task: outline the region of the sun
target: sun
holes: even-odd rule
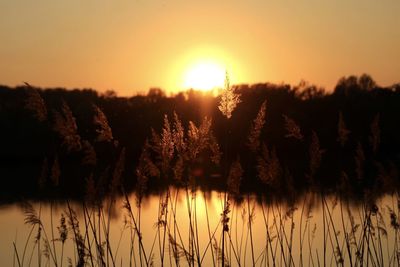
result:
[[[225,68],[219,64],[215,62],[211,61],[201,61],[194,64],[190,67],[188,69],[184,75],[184,81],[183,85],[185,89],[193,89],[206,91],[211,90],[216,88],[220,88],[224,86],[225,76]]]

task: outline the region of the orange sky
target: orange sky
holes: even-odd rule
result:
[[[159,87],[171,91],[182,88],[185,71],[196,62],[203,59],[212,60],[226,67],[230,74],[233,83],[282,82],[297,84],[302,78],[331,90],[339,78],[346,75],[368,73],[381,85],[390,85],[400,80],[400,0],[338,0],[332,1],[310,0],[224,0],[218,1],[204,0],[200,1],[184,0],[78,0],[58,1],[50,0],[28,1],[0,0],[0,84],[15,86],[25,81],[35,85],[45,87],[57,86],[71,88],[93,88],[102,91],[113,89],[120,95],[130,95],[147,92],[150,87]]]

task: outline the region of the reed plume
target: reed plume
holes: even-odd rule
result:
[[[53,127],[54,131],[58,133],[62,140],[62,144],[68,152],[76,151],[80,151],[82,146],[80,137],[78,133],[78,129],[75,118],[72,112],[66,102],[62,102],[61,112],[54,111],[54,123]]]
[[[45,102],[44,100],[37,89],[35,89],[28,84],[27,86],[25,103],[24,107],[31,112],[32,112],[34,118],[41,122],[45,121],[47,118],[48,114]]]
[[[210,145],[210,136],[212,133],[210,129],[211,127],[212,122],[210,118],[205,117],[202,122],[200,126],[198,128],[193,122],[189,121],[189,127],[187,135],[188,137],[187,142],[187,146],[188,158],[192,161],[196,159],[200,152],[209,147]]]
[[[230,205],[230,201],[229,197],[226,201],[223,211],[221,215],[222,217],[222,221],[221,221],[223,228],[223,232],[229,232],[229,220],[230,222],[229,213],[231,212]],[[222,255],[224,254],[223,252]]]
[[[87,249],[85,245],[85,240],[81,233],[79,225],[79,221],[75,211],[70,207],[69,202],[68,205],[68,223],[74,237],[73,238],[75,245],[76,250],[78,257],[77,261],[76,266],[85,266],[85,261],[86,253]]]
[[[168,176],[171,171],[175,179],[181,181],[185,170],[191,166],[197,160],[201,153],[208,152],[210,159],[213,163],[218,164],[220,160],[221,155],[218,143],[211,129],[212,122],[210,118],[205,117],[199,126],[189,120],[187,131],[176,113],[174,113],[174,120],[172,126],[166,114],[164,117],[164,126],[160,135],[152,128],[152,137],[149,142],[146,142],[144,153],[139,161],[138,175],[149,177],[159,176],[162,174]],[[148,172],[152,169],[151,174]],[[154,157],[154,163],[152,159]]]
[[[263,126],[264,128],[266,113],[266,105],[267,101],[265,100],[262,104],[258,113],[252,124],[252,127],[249,135],[247,144],[251,151],[255,152],[259,149],[260,145],[260,137]]]
[[[184,156],[186,152],[187,146],[186,142],[184,126],[183,126],[181,121],[180,121],[179,117],[175,111],[174,114],[174,121],[173,138],[173,142],[175,146],[176,151],[179,155]]]
[[[138,165],[136,169],[137,183],[138,183],[137,190],[139,194],[139,197],[143,195],[147,188],[147,183],[149,179],[149,177],[158,177],[160,176],[160,172],[158,168],[154,162],[152,161],[150,151],[151,147],[148,141],[149,140],[146,140],[144,145],[140,156]]]
[[[301,130],[297,123],[292,119],[286,115],[282,114],[284,115],[282,115],[285,121],[285,128],[287,132],[288,133],[284,136],[287,138],[291,138],[292,137],[298,140],[303,140],[303,136],[301,132]]]
[[[62,267],[64,252],[64,246],[66,241],[68,237],[68,230],[65,217],[63,213],[61,213],[60,222],[59,226],[57,226],[58,231],[59,235],[59,238],[56,239],[56,241],[60,241],[62,245],[61,254],[61,262],[60,266]]]
[[[219,144],[214,135],[213,135],[211,131],[209,134],[209,146],[211,153],[211,160],[214,164],[218,165],[220,163],[221,157],[221,153]]]
[[[167,174],[170,167],[170,163],[173,157],[174,153],[174,142],[173,135],[169,121],[167,115],[164,115],[164,125],[160,139],[155,141],[158,141],[159,150],[161,153],[159,154],[161,161],[161,170],[162,168],[164,174]]]
[[[60,224],[57,228],[59,232],[59,240],[63,243],[65,243],[68,237],[68,231],[66,223],[66,220],[64,215],[62,212],[60,220]]]
[[[273,149],[270,152],[268,148],[263,142],[262,147],[262,151],[261,155],[257,159],[257,169],[259,178],[263,183],[271,186],[275,186],[279,180],[282,174],[282,170],[280,162],[275,149]]]
[[[179,244],[171,234],[169,234],[169,242],[172,248],[172,253],[174,260],[175,258],[175,263],[179,266],[180,257],[181,258],[185,257],[188,261],[188,263],[192,262],[195,260],[194,255],[193,255],[189,252],[181,245]]]
[[[25,218],[24,220],[25,224],[34,225],[42,225],[42,223],[34,208],[31,203],[27,202],[23,202],[21,205]]]
[[[92,166],[96,165],[97,161],[97,156],[96,152],[94,148],[89,141],[85,140],[82,140],[82,147],[83,157],[81,161],[82,164],[84,165],[88,165]]]
[[[97,135],[96,140],[98,142],[110,142],[114,139],[113,136],[111,127],[110,127],[106,116],[103,112],[98,106],[94,105],[93,104],[93,108],[95,113],[93,120],[93,122],[96,127],[96,131]]]
[[[236,107],[241,101],[240,98],[240,94],[235,92],[235,88],[230,85],[229,77],[227,72],[226,71],[225,82],[225,87],[223,91],[222,91],[220,103],[218,107],[221,112],[225,116],[229,119],[231,118],[232,114]]]
[[[217,240],[214,238],[212,241],[212,246],[215,254],[217,258],[217,263],[221,264],[222,267],[229,267],[229,261],[225,254],[224,256],[223,250],[222,248],[218,246]]]

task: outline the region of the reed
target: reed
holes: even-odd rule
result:
[[[25,223],[32,227],[21,250],[17,241],[13,243],[15,262],[18,266],[29,266],[34,256],[38,266],[64,266],[66,262],[72,266],[243,266],[247,265],[258,266],[400,266],[400,224],[399,220],[400,200],[397,193],[393,193],[391,206],[382,206],[375,197],[372,190],[363,192],[361,204],[353,208],[349,198],[355,185],[366,183],[365,163],[368,159],[365,152],[370,149],[377,158],[381,139],[379,114],[374,117],[370,126],[369,146],[357,139],[354,154],[354,173],[342,171],[336,195],[324,190],[317,178],[325,159],[323,145],[315,130],[307,134],[294,119],[284,115],[282,128],[287,132],[283,137],[308,147],[305,156],[308,160],[304,177],[310,185],[308,194],[303,195],[295,190],[295,183],[301,178],[292,176],[290,168],[284,165],[276,148],[261,137],[266,121],[267,105],[265,100],[251,126],[245,145],[254,161],[248,166],[242,166],[243,157],[230,155],[229,139],[221,146],[212,131],[212,119],[205,117],[199,125],[189,120],[186,125],[175,112],[172,118],[165,115],[160,132],[153,130],[150,138],[145,141],[135,170],[136,186],[133,196],[127,192],[122,179],[126,163],[126,150],[119,147],[119,153],[113,165],[105,171],[105,180],[111,181],[108,188],[102,188],[102,179],[93,172],[86,178],[86,197],[77,202],[65,201],[64,209],[59,218],[54,218],[53,204],[50,204],[50,226],[42,222],[40,203],[38,213],[31,203],[24,204]],[[96,153],[91,143],[80,137],[75,119],[68,105],[64,102],[60,111],[54,112],[54,129],[60,138],[67,154],[79,150],[87,151],[82,163],[95,166],[97,162]],[[219,168],[225,184],[217,196],[218,210],[207,200],[206,193],[198,190],[195,179],[205,162]],[[157,191],[158,207],[151,232],[144,222],[145,205],[148,198],[148,182],[157,179],[175,186]],[[218,108],[226,118],[226,134],[235,129],[230,120],[241,99],[231,86],[227,75],[226,84]],[[249,192],[242,191],[242,180],[249,169],[254,171],[265,191],[285,195],[286,203],[267,194],[259,198]],[[39,180],[39,187],[44,188],[49,178],[53,187],[60,186],[61,166],[60,157],[56,154],[52,158],[50,172],[47,157],[43,162],[43,170]],[[94,121],[97,136],[95,142],[114,142],[112,130],[104,113],[94,105]],[[26,108],[38,110],[38,120],[47,119],[47,113],[38,92],[32,91]],[[338,125],[337,140],[343,150],[349,142],[350,130],[346,127],[343,116],[340,111]],[[124,219],[118,235],[113,234],[113,218],[115,210],[124,210]],[[128,254],[121,254],[124,236],[128,238]],[[385,167],[381,164],[381,179],[389,183]],[[73,247],[72,255],[64,255],[67,246]],[[54,219],[59,219],[59,226],[54,225]],[[322,214],[318,219],[312,216],[316,213]],[[198,201],[202,195],[205,202]],[[226,161],[221,165],[221,157]]]

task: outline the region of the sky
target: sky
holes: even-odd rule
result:
[[[0,0],[0,84],[13,86],[28,82],[33,85],[43,87],[92,88],[100,91],[113,90],[119,95],[127,96],[147,92],[150,87],[159,87],[169,92],[184,89],[186,73],[199,62],[214,62],[227,70],[232,84],[265,82],[298,84],[302,79],[331,90],[341,77],[369,73],[382,87],[400,82],[400,0],[394,0],[233,0],[119,0],[115,1],[105,0]]]

